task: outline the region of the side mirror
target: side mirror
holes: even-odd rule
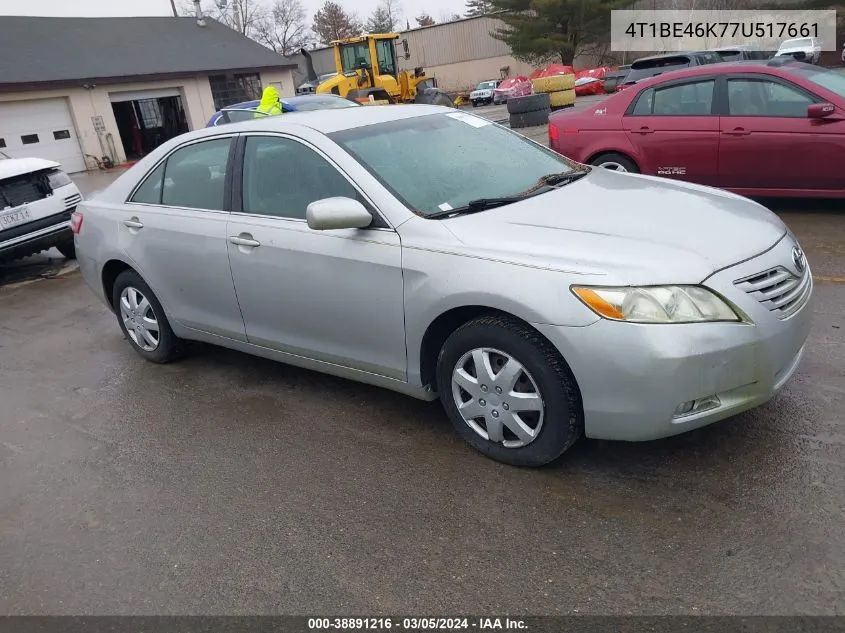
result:
[[[369,211],[358,201],[350,198],[342,197],[333,197],[315,201],[308,205],[306,212],[307,225],[314,230],[324,230],[362,228],[368,227],[372,223],[373,218]]]
[[[807,113],[807,117],[816,119],[830,117],[835,111],[835,106],[830,103],[816,103],[808,106]]]

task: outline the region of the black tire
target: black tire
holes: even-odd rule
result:
[[[634,161],[628,157],[622,154],[614,152],[608,152],[597,156],[589,163],[594,166],[600,166],[602,167],[607,164],[617,164],[623,167],[625,171],[632,173],[640,173],[640,169]]]
[[[434,105],[448,107],[456,107],[452,99],[443,91],[437,88],[428,88],[421,92],[418,91],[414,102],[419,104]]]
[[[76,259],[75,245],[72,239],[56,245],[57,250],[67,259]]]
[[[575,380],[567,364],[555,348],[533,328],[513,318],[496,315],[478,317],[460,327],[448,337],[439,355],[437,365],[437,384],[440,399],[454,427],[462,438],[475,449],[493,459],[510,465],[535,467],[544,465],[558,458],[583,435],[583,415],[580,394]],[[452,373],[457,363],[464,354],[478,348],[493,348],[507,354],[518,361],[531,374],[543,399],[543,424],[536,438],[524,446],[511,449],[482,437],[466,423],[458,410],[452,391]]]
[[[112,303],[120,327],[124,335],[137,353],[149,361],[157,363],[165,363],[175,359],[181,355],[183,347],[182,341],[176,337],[172,330],[162,307],[156,296],[140,275],[133,270],[126,270],[118,275],[115,281],[112,293]],[[136,288],[149,301],[150,307],[159,326],[159,338],[157,347],[151,351],[145,350],[136,343],[128,331],[121,315],[120,301],[121,293],[128,287]]]
[[[477,101],[472,101],[472,106],[473,108],[477,108],[478,106],[479,105]]]
[[[520,114],[538,111],[548,111],[550,108],[550,100],[548,94],[544,93],[540,93],[519,97],[513,97],[508,99],[507,103],[507,107],[509,114]]]
[[[550,110],[546,110],[544,111],[536,111],[519,114],[511,115],[509,120],[510,128],[515,129],[540,126],[548,124],[548,121]]]

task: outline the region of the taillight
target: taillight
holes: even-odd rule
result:
[[[549,144],[550,148],[554,148],[558,140],[558,129],[554,124],[550,122],[548,128]]]
[[[80,233],[82,227],[83,221],[83,214],[78,211],[74,211],[71,216],[71,229],[74,234]]]

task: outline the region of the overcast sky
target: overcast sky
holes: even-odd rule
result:
[[[170,0],[0,0],[0,15],[22,15],[100,17],[113,16],[172,15]],[[414,17],[421,14],[424,6],[436,21],[440,21],[453,12],[465,13],[464,0],[401,0],[401,9],[404,16],[415,26]],[[379,0],[335,0],[348,11],[353,11],[363,18],[367,17],[379,3]],[[310,17],[323,4],[324,0],[302,0]],[[273,0],[256,0],[268,4]],[[204,5],[210,1],[205,0]]]

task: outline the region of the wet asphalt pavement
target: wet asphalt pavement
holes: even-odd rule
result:
[[[798,375],[776,399],[754,411],[669,440],[637,444],[582,440],[556,464],[536,471],[503,466],[476,454],[455,435],[438,405],[213,347],[199,346],[183,361],[162,367],[142,361],[122,338],[114,317],[92,296],[77,272],[0,288],[0,614],[251,614],[255,613],[448,615],[457,613],[584,614],[845,614],[845,214],[833,205],[790,202],[775,206],[803,243],[816,278],[814,325]]]

